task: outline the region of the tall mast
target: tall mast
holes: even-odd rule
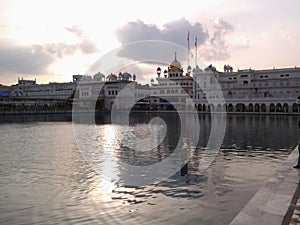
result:
[[[196,35],[195,42],[195,64],[197,68],[197,37]]]
[[[188,47],[187,45],[188,49],[188,67],[190,64],[189,60],[190,52],[190,35],[188,31],[187,38],[187,43]]]

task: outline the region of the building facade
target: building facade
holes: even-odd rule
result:
[[[180,62],[176,59],[176,52],[174,60],[171,62],[168,68],[164,70],[162,77],[161,74],[161,69],[159,66],[157,69],[157,75],[156,79],[157,83],[156,84],[152,78],[151,83],[151,104],[153,105],[153,109],[162,110],[168,110],[176,108],[178,110],[184,110],[189,109],[193,106],[190,101],[193,97],[193,78],[191,75],[190,67],[187,68],[187,72],[185,74]]]
[[[11,87],[10,97],[30,98],[51,99],[66,99],[71,98],[76,88],[77,83],[76,79],[73,78],[73,82],[69,82],[61,83],[51,82],[47,84],[38,84],[37,85],[36,80],[29,80],[21,78],[22,79],[19,78],[17,84],[12,86]],[[80,75],[73,75],[76,76],[82,76]]]
[[[300,67],[261,70],[247,69],[239,70],[235,72],[224,67],[224,72],[217,71],[214,67],[210,66],[204,70],[195,70],[193,76],[195,81],[194,90],[194,101],[195,105],[199,111],[216,111],[225,110],[231,112],[299,112],[299,108],[295,100],[300,96]],[[218,92],[216,85],[219,85],[223,93]],[[222,96],[226,102],[221,105],[220,100]],[[217,80],[217,84],[213,83]]]
[[[137,83],[135,74],[124,73],[104,75],[99,72],[93,76],[81,75],[73,75],[73,81],[62,83],[37,84],[35,80],[18,79],[17,85],[7,86],[0,85],[1,104],[21,106],[29,105],[34,108],[42,105],[46,107],[61,105],[66,104],[73,105],[67,101],[74,99],[73,106],[83,109],[90,109],[96,101],[96,110],[108,110],[117,109],[152,110],[190,110],[194,108],[199,112],[220,111],[234,112],[283,113],[300,112],[297,97],[300,103],[300,67],[261,70],[245,69],[234,71],[230,65],[224,65],[224,72],[217,71],[215,67],[211,65],[204,69],[200,69],[197,65],[193,70],[188,66],[185,72],[175,55],[174,59],[166,69],[157,68],[155,80],[151,78],[151,84],[142,85]]]
[[[121,71],[118,75],[112,74],[108,75],[105,79],[105,75],[99,73],[92,77],[81,79],[77,87],[77,107],[80,109],[84,109],[93,110],[95,106],[97,110],[103,110],[110,111],[113,107],[117,110],[128,109],[132,108],[139,100],[146,99],[150,97],[150,92],[149,85],[142,85],[136,82],[136,75],[134,74],[132,75],[126,72],[121,74]]]

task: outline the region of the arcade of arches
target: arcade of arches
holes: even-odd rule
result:
[[[199,112],[217,111],[238,112],[278,112],[287,113],[292,112],[296,113],[300,112],[300,106],[299,106],[295,103],[291,104],[285,103],[272,103],[268,104],[264,103],[261,104],[257,103],[251,103],[247,104],[243,103],[237,103],[235,104],[231,103],[228,103],[224,104],[216,104],[218,105],[212,104],[196,104],[195,106]]]

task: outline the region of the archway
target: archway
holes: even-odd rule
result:
[[[262,103],[264,104],[261,104],[261,112],[266,112],[267,110],[266,104]]]
[[[256,112],[260,112],[260,106],[257,102],[254,106],[254,111]]]
[[[222,105],[220,104],[218,104],[216,108],[217,111],[224,111],[222,109]]]
[[[279,102],[277,105],[276,103],[276,112],[282,112],[283,110],[282,106]]]
[[[200,104],[198,104],[198,110],[197,108],[198,111],[202,111],[202,105]]]
[[[253,104],[251,102],[248,107],[248,110],[249,112],[253,112]]]
[[[298,106],[295,102],[292,106],[292,112],[298,112]]]
[[[227,108],[228,112],[233,112],[234,110],[234,108],[232,104],[230,103]]]
[[[269,111],[271,112],[275,112],[275,106],[272,102],[269,107]]]
[[[238,103],[236,106],[236,111],[239,112],[244,112],[245,110],[245,105],[242,103]]]
[[[202,109],[205,113],[206,110],[206,106],[207,105],[203,104]]]
[[[215,111],[215,106],[213,104],[209,104],[208,108],[209,106],[209,111]]]
[[[284,103],[283,106],[283,112],[289,112],[289,107],[287,103]]]

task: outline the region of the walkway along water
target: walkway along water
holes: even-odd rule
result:
[[[298,158],[298,151],[297,146],[292,153],[288,157],[277,170],[273,177],[270,178],[266,183],[253,197],[244,207],[240,212],[229,225],[260,225],[264,224],[281,225],[289,224],[295,204],[299,195],[299,187],[300,169],[294,169],[293,167]]]

